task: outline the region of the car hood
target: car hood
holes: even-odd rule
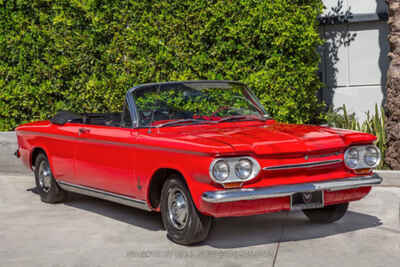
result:
[[[190,129],[186,129],[180,132],[179,136],[175,136],[177,139],[194,142],[197,140],[202,143],[206,142],[223,145],[231,147],[232,152],[237,153],[252,153],[260,155],[274,154],[307,153],[311,151],[338,150],[343,148],[354,142],[369,143],[375,140],[375,137],[371,135],[348,130],[336,129],[326,127],[309,125],[301,125],[277,123],[268,124],[249,125],[243,126],[238,124],[234,127],[209,127]]]

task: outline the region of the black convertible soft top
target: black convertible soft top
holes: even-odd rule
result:
[[[50,122],[54,124],[63,125],[68,122],[83,122],[83,116],[80,114],[68,111],[58,111],[50,120]]]
[[[121,118],[122,114],[118,112],[112,113],[83,113],[81,114],[69,111],[58,111],[55,116],[50,119],[51,123],[59,125],[63,125],[68,122],[85,124],[98,125],[104,125],[109,126],[120,127],[121,123]]]

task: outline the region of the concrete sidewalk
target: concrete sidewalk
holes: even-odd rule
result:
[[[187,247],[177,245],[166,239],[166,232],[162,229],[159,214],[151,213],[88,197],[75,195],[66,203],[53,205],[42,203],[34,188],[34,180],[32,175],[12,175],[0,174],[0,266],[153,266],[157,265],[168,266],[308,266],[399,266],[400,258],[400,188],[390,187],[375,187],[370,195],[361,201],[352,203],[348,214],[337,223],[326,225],[311,224],[301,212],[270,214],[239,218],[218,219],[207,241],[197,246]]]

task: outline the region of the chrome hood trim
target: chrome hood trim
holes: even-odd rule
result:
[[[210,191],[202,193],[202,200],[211,203],[220,203],[247,200],[251,200],[281,197],[290,196],[296,193],[303,192],[310,192],[322,190],[333,191],[364,187],[376,185],[382,183],[382,178],[376,174],[368,176],[362,176],[324,181],[296,184],[276,186],[256,188],[247,188],[227,190]]]

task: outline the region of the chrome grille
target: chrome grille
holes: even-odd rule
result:
[[[281,165],[264,167],[263,170],[269,170],[267,171],[274,170],[281,170],[290,169],[303,168],[307,168],[314,167],[331,165],[340,163],[343,161],[340,159],[336,159],[334,160],[320,161],[301,163],[297,164],[293,164]]]

